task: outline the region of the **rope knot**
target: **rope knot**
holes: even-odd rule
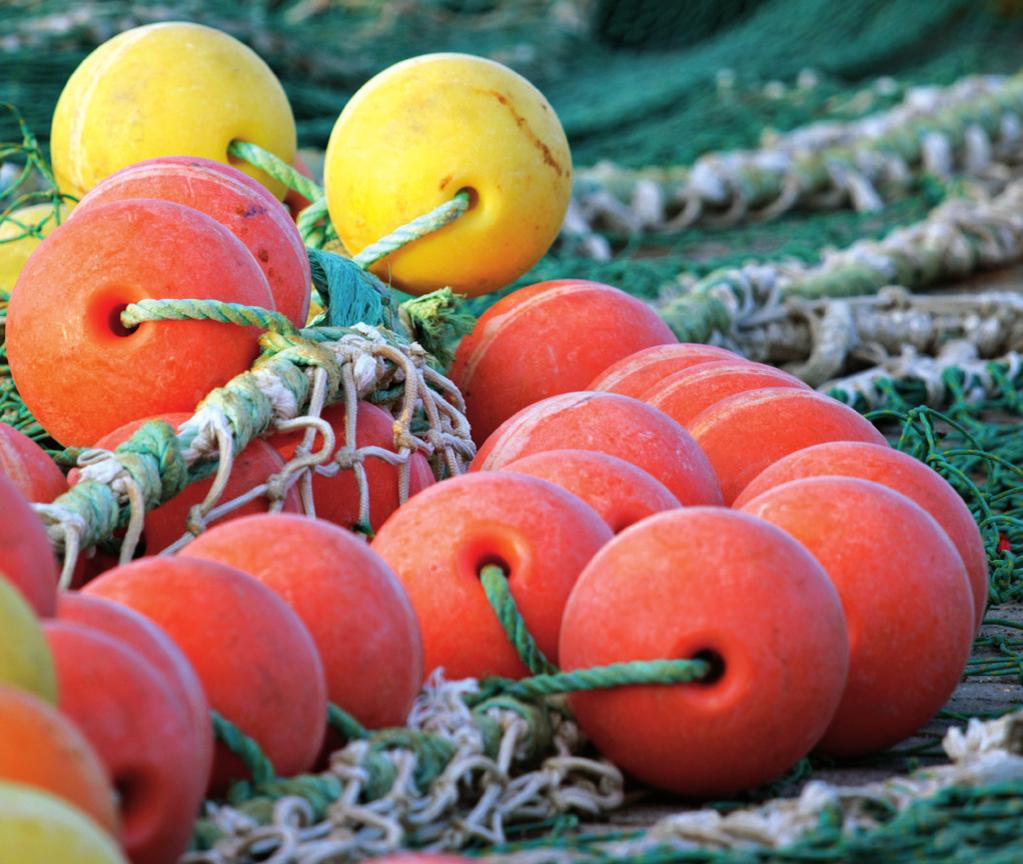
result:
[[[332,460],[342,470],[352,470],[356,465],[364,463],[364,455],[358,448],[345,445],[338,448]]]

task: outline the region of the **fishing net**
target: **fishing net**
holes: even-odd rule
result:
[[[578,171],[569,216],[554,249],[516,285],[567,275],[613,283],[653,304],[682,339],[713,342],[787,369],[872,418],[896,446],[934,468],[961,494],[981,529],[989,562],[991,606],[957,697],[917,739],[871,761],[889,780],[848,785],[836,764],[812,755],[774,785],[688,811],[663,800],[634,824],[619,820],[640,791],[588,745],[567,708],[564,693],[643,681],[684,686],[708,673],[702,661],[670,661],[561,673],[538,654],[499,572],[483,575],[496,614],[533,674],[519,682],[429,680],[403,728],[369,732],[334,705],[329,721],[349,741],[322,774],[281,779],[253,742],[221,717],[216,732],[250,767],[251,779],[205,807],[188,860],[208,864],[350,861],[400,848],[442,849],[513,861],[1016,861],[1023,855],[1023,720],[1015,712],[1023,679],[1023,582],[1017,561],[1023,538],[1023,437],[1023,300],[1008,288],[932,291],[1023,258],[1023,85],[1017,73],[1023,15],[1015,3],[789,0],[657,3],[471,0],[218,3],[81,3],[17,0],[0,8],[0,98],[9,103],[0,122],[0,244],[41,235],[62,218],[62,197],[47,167],[45,131],[63,82],[93,46],[126,28],[157,20],[194,19],[228,31],[257,49],[284,82],[312,163],[347,97],[372,74],[399,59],[429,50],[464,50],[502,60],[530,77],[551,99],[569,134]],[[474,452],[461,396],[443,374],[458,338],[499,294],[459,304],[449,291],[404,301],[366,271],[375,259],[459,217],[466,203],[456,198],[351,260],[341,255],[318,187],[252,146],[236,141],[232,155],[260,166],[314,202],[298,219],[313,270],[317,316],[301,331],[267,310],[182,300],[132,304],[125,324],[199,318],[264,330],[255,366],[209,395],[181,428],[150,423],[114,452],[66,450],[51,441],[20,400],[0,345],[0,418],[44,444],[61,466],[80,468],[81,480],[67,495],[37,508],[65,562],[65,584],[79,556],[100,545],[131,561],[148,511],[193,482],[213,476],[210,492],[190,513],[179,545],[231,510],[262,496],[277,510],[289,489],[298,489],[304,512],[315,514],[312,476],[351,471],[360,491],[358,529],[369,530],[365,460],[380,459],[397,467],[404,500],[411,454],[426,455],[438,478],[460,473]],[[282,470],[233,500],[222,500],[235,457],[256,436],[301,431],[303,442]],[[359,447],[354,422],[367,401],[395,418],[394,447]],[[325,405],[345,405],[343,436],[321,419]],[[1006,685],[982,707],[969,694],[994,681]],[[0,328],[8,289],[0,285]],[[16,213],[41,204],[30,220]]]

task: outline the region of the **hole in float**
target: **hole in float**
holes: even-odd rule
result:
[[[109,342],[132,336],[139,328],[125,326],[121,320],[121,316],[131,302],[135,301],[139,295],[129,287],[119,286],[110,286],[99,292],[88,301],[83,322],[94,339]]]
[[[127,308],[128,304],[122,304],[112,307],[108,315],[108,325],[112,334],[118,337],[128,337],[135,333],[138,325],[130,327],[125,326],[121,320],[121,315]]]
[[[227,148],[225,148],[225,162],[230,165],[237,167],[245,163],[239,158],[235,156],[230,152],[230,148],[236,139],[233,139],[228,142]]]
[[[484,567],[495,566],[501,569],[507,579],[510,575],[512,569],[505,559],[499,555],[495,554],[488,554],[480,558],[475,568],[476,575],[481,578]]]
[[[466,193],[468,197],[468,206],[466,212],[474,211],[479,204],[479,194],[475,188],[470,186],[460,188],[458,193]]]
[[[121,818],[122,826],[128,826],[136,817],[145,802],[145,790],[146,784],[144,778],[135,772],[128,772],[117,776],[113,781],[118,799],[118,808]]]
[[[723,657],[717,652],[711,649],[704,649],[694,654],[691,659],[700,660],[706,662],[709,667],[709,672],[707,676],[698,680],[696,683],[703,686],[710,686],[719,682],[724,676],[726,669],[726,665]]]

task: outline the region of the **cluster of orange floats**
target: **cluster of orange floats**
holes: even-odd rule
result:
[[[631,686],[572,695],[580,727],[611,761],[642,781],[689,797],[716,797],[772,780],[813,749],[843,758],[891,747],[933,716],[959,682],[987,597],[986,558],[977,525],[953,487],[928,467],[890,447],[870,422],[787,374],[716,347],[678,343],[653,310],[615,287],[571,280],[532,285],[496,302],[459,346],[451,375],[463,392],[479,450],[468,474],[436,482],[424,458],[414,455],[410,500],[399,506],[397,467],[369,460],[374,539],[348,531],[358,518],[358,490],[348,471],[314,483],[319,519],[300,515],[296,495],[270,514],[257,500],[215,523],[174,554],[162,556],[208,488],[196,483],[150,512],[142,556],[122,567],[101,552],[78,568],[74,590],[57,593],[57,568],[46,533],[28,502],[50,502],[74,483],[40,448],[9,427],[0,427],[0,850],[21,850],[19,861],[173,863],[185,851],[204,798],[221,795],[247,768],[212,736],[212,708],[256,741],[282,776],[312,770],[343,742],[325,727],[330,701],[371,728],[402,724],[427,674],[442,667],[449,678],[527,674],[480,586],[480,570],[501,567],[530,633],[548,658],[565,670],[647,659],[704,658],[711,674],[689,684]],[[210,298],[276,310],[304,325],[309,307],[309,264],[292,220],[266,187],[208,153],[155,157],[124,167],[94,146],[90,160],[61,171],[87,192],[64,223],[29,256],[9,303],[7,345],[14,379],[30,411],[59,443],[111,450],[154,416],[178,427],[208,391],[248,368],[258,348],[255,329],[202,321],[152,322],[126,328],[120,314],[142,298]],[[492,175],[467,171],[508,143],[484,137],[447,159],[439,198],[470,187],[478,194],[472,212],[392,263],[407,287],[455,248],[465,290],[487,290],[527,269],[551,241],[547,227],[522,252],[501,202],[515,198],[513,159]],[[489,62],[474,81],[472,64],[458,59],[459,80],[518,130],[550,108],[516,109],[519,82]],[[286,433],[252,443],[235,461],[228,498],[279,472],[298,440]],[[377,151],[361,126],[327,158],[392,158],[402,111],[382,111]],[[401,178],[425,176],[428,150],[416,151],[421,174],[392,174],[409,214],[362,220],[365,243],[437,204],[418,200]],[[550,175],[545,213],[563,214],[566,151],[529,145]],[[359,403],[357,443],[393,449],[390,416],[369,402]],[[84,100],[119,94],[104,76],[143,42],[133,36],[90,68]],[[463,125],[472,117],[444,108],[445,90],[396,86],[383,74],[390,100],[412,95]],[[508,241],[493,248],[510,269],[487,277],[484,250],[489,229]],[[423,121],[417,139],[456,148],[449,126]],[[54,133],[55,148],[89,135],[88,116]],[[360,213],[351,168],[337,169],[353,213]],[[343,435],[344,406],[323,415]]]

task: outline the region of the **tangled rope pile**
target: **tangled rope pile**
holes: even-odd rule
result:
[[[584,742],[576,724],[560,710],[505,695],[485,699],[475,680],[448,681],[436,673],[424,688],[409,717],[406,730],[392,730],[352,742],[332,756],[330,770],[319,776],[267,785],[254,799],[208,804],[199,839],[211,848],[187,855],[186,864],[224,864],[252,859],[296,862],[348,861],[409,846],[431,849],[459,849],[474,843],[505,843],[509,826],[538,823],[569,811],[596,817],[622,805],[624,781],[619,770],[605,760],[578,755]]]
[[[840,372],[847,357],[858,347],[911,343],[915,334],[931,350],[939,349],[945,335],[932,326],[919,335],[920,316],[909,315],[887,319],[883,326],[866,314],[853,314],[856,303],[861,310],[905,295],[889,293],[881,300],[834,304],[840,298],[874,295],[883,288],[896,285],[911,291],[1018,261],[1023,254],[1023,181],[1016,180],[994,197],[954,198],[935,209],[924,221],[895,231],[879,241],[861,241],[843,250],[826,252],[815,266],[794,262],[755,264],[714,273],[658,303],[659,311],[681,341],[719,341],[753,357],[774,362],[802,360],[801,370],[817,385]],[[1018,331],[1014,312],[996,311],[992,335],[990,324],[965,322],[976,313],[959,307],[963,323],[958,329],[997,349]],[[939,321],[951,301],[932,300],[927,311]],[[808,317],[806,301],[828,302],[825,314]]]

